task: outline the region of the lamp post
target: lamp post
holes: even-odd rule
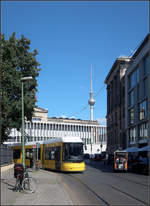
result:
[[[34,79],[31,77],[23,77],[22,79],[21,77],[22,87],[22,163],[25,168],[25,162],[24,147],[24,82],[27,81]]]
[[[101,154],[102,152],[102,146],[103,148],[102,141],[100,146],[101,148]]]

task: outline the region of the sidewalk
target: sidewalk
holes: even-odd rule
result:
[[[26,194],[22,192],[14,192],[13,190],[15,183],[14,172],[13,168],[12,168],[5,171],[1,172],[1,205],[73,205],[73,204],[69,196],[64,187],[64,185],[59,174],[59,173],[39,169],[38,171],[33,171],[29,172],[29,175],[33,177],[37,180],[37,189],[35,193],[31,194]]]

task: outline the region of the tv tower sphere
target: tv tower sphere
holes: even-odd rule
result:
[[[93,93],[90,92],[90,100],[89,98],[88,103],[91,107],[92,106],[95,104],[95,101],[93,97]]]

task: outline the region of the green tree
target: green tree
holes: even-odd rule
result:
[[[4,34],[0,34],[0,43],[1,47],[0,56],[1,80],[1,143],[8,139],[8,137],[12,128],[17,128],[15,129],[20,130],[22,121],[21,114],[22,107],[21,106],[21,77],[32,76],[34,79],[29,82],[24,82],[24,114],[26,120],[31,121],[36,101],[35,95],[37,91],[37,81],[36,79],[39,75],[40,67],[39,69],[40,64],[36,60],[35,56],[38,54],[37,50],[31,51],[30,46],[30,40],[26,38],[22,35],[20,39],[15,38],[15,33],[13,33],[6,41]]]

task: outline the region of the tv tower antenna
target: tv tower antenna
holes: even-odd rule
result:
[[[89,98],[88,103],[90,106],[90,120],[93,120],[93,107],[95,103],[95,101],[93,97],[93,93],[92,84],[92,63],[91,65],[91,85],[90,96],[90,100]]]

